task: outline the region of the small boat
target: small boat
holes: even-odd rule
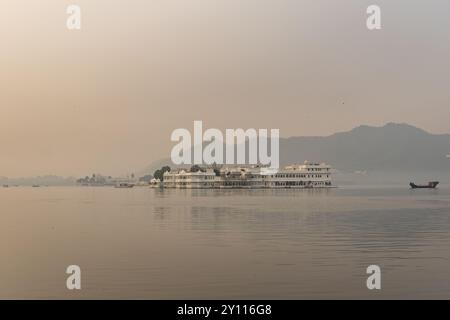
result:
[[[115,188],[133,188],[134,186],[134,184],[123,182],[121,183],[119,183],[115,185]]]
[[[34,188],[40,187],[40,185],[39,185],[35,184],[31,186]]]
[[[438,181],[432,181],[425,185],[416,185],[415,183],[411,182],[410,185],[412,189],[435,189],[439,183]]]
[[[9,185],[6,184],[2,186],[5,188],[9,188]]]

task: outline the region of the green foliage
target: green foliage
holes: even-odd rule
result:
[[[162,168],[155,171],[153,175],[154,178],[159,180],[162,181],[164,180],[164,173],[166,172],[170,172],[171,170],[172,169],[168,166],[163,166]]]
[[[202,170],[199,165],[194,165],[190,168],[190,172],[194,173],[197,172],[202,171]]]

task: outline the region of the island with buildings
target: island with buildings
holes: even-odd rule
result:
[[[163,174],[162,179],[152,179],[151,185],[167,188],[192,189],[204,189],[223,188],[227,189],[240,188],[328,188],[336,187],[332,183],[332,167],[324,163],[311,163],[306,161],[302,164],[295,164],[286,166],[278,170],[274,170],[263,166],[223,166],[219,168],[214,166],[206,167],[194,166],[190,169],[179,168],[174,170],[166,170]]]
[[[314,188],[333,188],[337,186],[332,183],[332,176],[334,171],[330,165],[323,163],[318,163],[306,161],[302,164],[292,164],[279,169],[275,169],[260,165],[194,165],[189,168],[185,168],[164,166],[153,173],[139,178],[132,174],[126,177],[118,178],[96,174],[78,179],[77,184],[83,186],[114,186],[118,188],[131,188],[137,186],[143,187],[148,186],[155,188],[182,189],[237,189],[241,188],[252,189],[256,189],[297,188],[301,189]]]

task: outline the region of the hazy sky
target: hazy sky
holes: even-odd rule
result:
[[[350,129],[360,124],[381,125],[387,122],[406,122],[436,133],[450,132],[450,4],[448,0],[345,1],[323,0],[76,0],[0,0],[0,176],[20,176],[46,174],[81,175],[93,173],[120,174],[138,171],[153,161],[170,154],[170,133],[177,128],[192,128],[194,120],[203,120],[205,127],[228,128],[279,128],[281,136],[306,135],[325,135]],[[66,9],[69,4],[79,4],[82,10],[82,31],[69,31],[66,27]],[[369,31],[366,27],[366,7],[376,3],[382,8],[382,31]]]

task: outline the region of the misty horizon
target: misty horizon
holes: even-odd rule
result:
[[[154,167],[156,162],[157,163],[165,160],[164,165],[172,165],[168,156],[170,153],[170,147],[167,151],[167,156],[156,159],[149,159],[141,168],[133,168],[128,171],[117,174],[111,174],[100,169],[96,171],[94,170],[87,171],[78,175],[47,173],[31,175],[8,176],[0,173],[0,180],[9,178],[10,179],[20,181],[20,180],[27,181],[34,178],[56,178],[56,180],[66,180],[65,182],[69,182],[66,179],[83,177],[92,175],[93,174],[100,174],[105,176],[124,177],[135,175],[142,176],[146,174],[153,174],[153,170],[157,170],[158,166],[155,167],[150,170],[143,169],[151,163]],[[373,126],[365,124],[362,124],[347,131],[340,131],[328,135],[318,136],[294,136],[286,137],[280,136],[281,140],[287,141],[298,138],[323,138],[332,137],[336,135],[351,133],[356,131],[359,129],[378,129],[395,128],[403,130],[411,130],[418,131],[422,133],[434,136],[441,136],[450,135],[450,133],[433,133],[421,128],[405,123],[389,122],[380,126]],[[443,157],[450,158],[450,148],[447,153],[443,152]],[[292,162],[301,162],[305,160],[312,160],[307,158]],[[359,169],[363,170],[366,168],[355,168],[355,172]],[[208,129],[206,126],[204,130]]]

